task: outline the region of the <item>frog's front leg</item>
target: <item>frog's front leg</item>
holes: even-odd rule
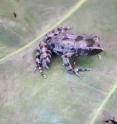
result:
[[[70,61],[71,56],[69,55],[62,55],[63,63],[65,67],[69,73],[74,74],[78,76],[79,76],[79,72],[89,71],[89,69],[83,68],[85,69],[81,68],[74,68]]]
[[[67,55],[62,55],[63,63],[68,72],[72,74],[75,74],[75,72],[74,68],[70,62],[70,57]]]

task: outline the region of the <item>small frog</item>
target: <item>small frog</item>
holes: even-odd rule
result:
[[[78,35],[71,32],[71,28],[69,27],[58,27],[58,28],[52,31],[47,34],[46,35],[41,43],[39,43],[39,45],[37,49],[36,50],[36,70],[40,70],[39,71],[43,76],[43,68],[49,69],[48,68],[48,67],[51,62],[51,58],[53,53],[54,53],[62,58],[63,62],[64,65],[68,72],[72,74],[79,75],[79,72],[82,71],[88,71],[88,69],[74,68],[70,61],[70,58],[74,56],[76,57],[83,56],[89,56],[96,55],[102,52],[103,50],[103,49],[102,45],[100,41],[101,41],[99,37],[94,35],[95,36],[89,35]]]
[[[113,119],[110,119],[103,121],[107,124],[117,124],[117,122],[113,116]]]

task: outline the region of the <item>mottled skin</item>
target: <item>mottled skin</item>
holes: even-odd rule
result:
[[[60,56],[61,56],[64,65],[68,72],[78,75],[78,72],[81,71],[87,71],[87,69],[75,69],[71,63],[70,62],[70,58],[73,56],[78,56],[76,57],[83,56],[87,56],[96,55],[103,51],[102,45],[100,43],[100,39],[98,36],[94,36],[80,35],[72,34],[71,29],[68,27],[60,27],[50,32],[46,35],[44,39],[39,45],[36,51],[36,70],[39,70],[40,73],[43,74],[42,70],[43,68],[47,68],[51,61],[51,57],[52,53],[54,53]]]

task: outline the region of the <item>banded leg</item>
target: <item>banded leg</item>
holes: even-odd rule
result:
[[[40,61],[42,65],[42,67],[48,69],[48,64],[49,66],[51,59],[50,61],[51,57],[51,51],[48,47],[46,43],[43,42],[39,45],[40,49]]]
[[[40,74],[42,74],[43,76],[42,65],[40,59],[40,48],[36,49],[36,64],[35,71],[37,71],[38,70]]]
[[[83,68],[85,69],[79,68],[74,68],[70,62],[70,57],[72,57],[68,55],[64,55],[62,56],[63,62],[63,63],[65,67],[69,73],[74,74],[78,76],[79,76],[79,72],[89,71],[89,69]]]
[[[71,65],[69,56],[65,55],[62,55],[63,63],[68,72],[72,74],[75,74],[75,71],[73,66]]]
[[[48,69],[48,65],[50,62],[51,56],[51,52],[48,48],[46,43],[43,42],[39,44],[39,46],[36,51],[36,69],[34,70],[39,70],[40,74],[44,77],[46,76],[43,74],[43,70],[41,69],[45,68]]]

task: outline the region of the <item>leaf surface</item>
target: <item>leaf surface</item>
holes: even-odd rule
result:
[[[117,35],[117,0],[88,0],[81,8],[69,15],[69,18],[60,25],[68,25],[72,27],[74,31],[78,34],[95,34],[101,36],[104,47],[104,51],[102,54],[102,58],[100,61],[96,56],[92,57],[81,57],[77,59],[77,64],[81,67],[91,67],[93,70],[89,72],[82,73],[80,79],[73,75],[68,74],[64,67],[62,66],[62,62],[60,57],[54,57],[50,66],[50,70],[46,70],[43,72],[47,75],[47,79],[43,79],[39,74],[34,72],[34,51],[38,44],[42,40],[41,36],[39,41],[32,44],[27,49],[23,49],[17,53],[7,59],[0,64],[0,124],[8,124],[9,122],[12,124],[81,124],[99,124],[103,123],[103,120],[117,115],[117,107],[116,103],[117,99],[117,89],[116,91],[117,85],[116,77],[117,73],[116,63],[117,57],[117,41],[116,43],[117,38],[116,33]],[[20,29],[24,27],[28,20],[23,20],[25,16],[24,15],[20,17],[21,23],[16,21],[16,22],[22,24],[19,27],[17,34],[12,37],[20,37],[22,38],[18,41],[22,44],[17,44],[15,39],[13,45],[9,46],[7,41],[6,44],[0,42],[0,43],[4,45],[8,51],[4,51],[0,54],[4,58],[8,53],[13,52],[19,48],[23,45],[26,45],[28,40],[32,39],[37,35],[36,31],[39,32],[45,31],[47,29],[51,29],[52,24],[57,24],[56,20],[59,17],[63,18],[63,14],[65,16],[66,12],[71,10],[67,8],[75,8],[74,4],[79,1],[71,1],[73,2],[67,0],[63,1],[46,0],[42,1],[41,0],[37,1],[37,0],[27,2],[22,0],[19,8],[23,11],[19,11],[19,14],[22,14],[27,7],[28,10],[24,12],[26,13],[34,11],[31,17],[30,13],[28,16],[31,20],[28,24],[32,25],[27,28],[25,33]],[[40,11],[47,13],[49,12],[47,8],[52,8],[52,15],[42,16],[44,18],[40,18]],[[11,2],[10,6],[16,7],[16,2]],[[9,33],[5,36],[9,36],[11,28],[7,27]],[[8,37],[8,41],[12,43],[13,42]],[[17,30],[16,25],[12,30]],[[7,4],[3,0],[3,4],[6,6]],[[46,10],[41,6],[46,6]],[[56,14],[58,9],[60,14]],[[3,8],[1,8],[1,13],[3,12]],[[64,7],[64,10],[59,9]],[[3,37],[4,32],[0,37]],[[3,19],[2,15],[0,19]],[[2,52],[2,47],[0,49]],[[12,21],[15,22],[15,19]],[[38,28],[41,26],[41,29]],[[14,47],[13,49],[10,47]]]

